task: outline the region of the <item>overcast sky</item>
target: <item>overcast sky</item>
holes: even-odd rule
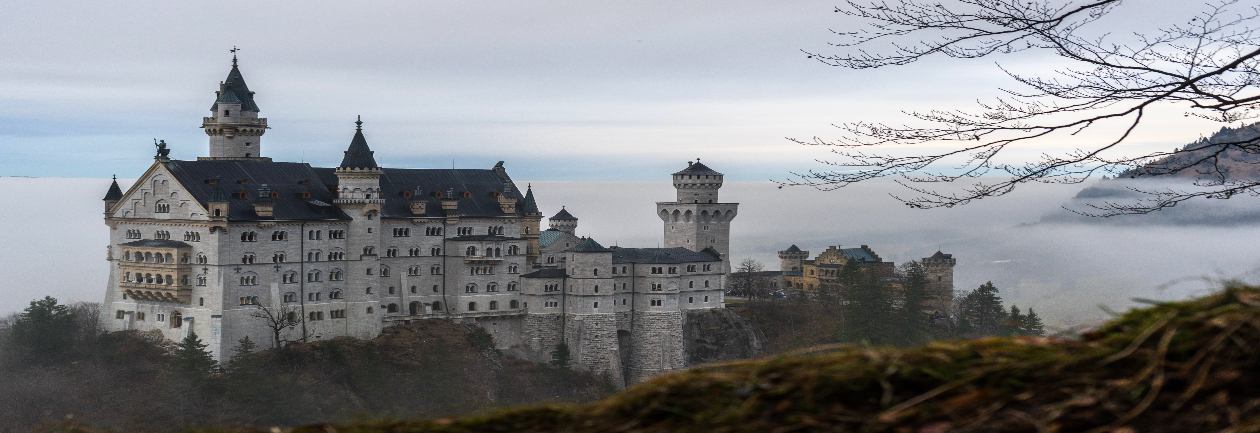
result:
[[[831,52],[832,30],[852,30],[860,24],[833,12],[833,0],[680,1],[240,2],[11,2],[0,19],[0,176],[135,177],[147,167],[154,137],[167,140],[176,159],[205,155],[207,138],[198,128],[230,66],[230,47],[240,47],[241,69],[272,129],[262,138],[264,156],[334,165],[351,138],[354,116],[363,114],[368,140],[382,164],[404,167],[488,167],[502,159],[516,178],[564,180],[647,180],[675,170],[687,159],[702,158],[734,180],[785,179],[788,171],[822,168],[812,160],[828,156],[823,148],[795,146],[783,137],[835,137],[831,124],[860,120],[900,121],[902,110],[973,108],[976,99],[1000,95],[995,85],[1007,83],[993,61],[1027,72],[1044,72],[1057,65],[1038,55],[964,62],[943,60],[884,70],[850,71],[808,60],[801,50]],[[1131,144],[1139,150],[1183,144],[1220,126],[1183,120],[1178,109],[1140,131]],[[1171,0],[1136,0],[1119,9],[1099,29],[1145,28],[1168,20],[1183,2]],[[1033,157],[1044,148],[1012,151],[1013,157]],[[1045,146],[1064,148],[1082,143],[1050,142]]]

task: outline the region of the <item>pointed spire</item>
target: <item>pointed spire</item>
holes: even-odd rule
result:
[[[116,175],[113,176],[113,181],[106,195],[103,200],[108,201],[116,201],[121,200],[123,194],[116,179]]]
[[[374,169],[379,168],[374,159],[373,153],[370,149],[362,132],[362,126],[361,115],[356,121],[356,132],[349,147],[344,153],[343,160],[339,167],[340,168]]]
[[[532,192],[532,184],[527,184],[527,193],[524,199],[524,204],[523,209],[524,213],[529,214],[539,214],[541,213],[538,209],[534,196]]]
[[[222,185],[222,178],[216,177],[214,184],[215,184],[210,196],[207,202],[228,202],[228,195],[224,189]]]
[[[240,109],[247,111],[260,111],[253,98],[253,93],[248,88],[238,67],[238,63],[235,53],[238,49],[234,47],[231,51],[233,52],[233,60],[232,67],[227,78],[220,85],[221,88],[216,102],[216,106],[212,106],[212,110],[217,109],[217,103],[221,102],[230,103],[241,103]]]

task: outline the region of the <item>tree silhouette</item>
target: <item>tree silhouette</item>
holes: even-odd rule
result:
[[[1188,6],[1182,23],[1137,34],[1129,44],[1103,32],[1112,30],[1103,19],[1123,4],[1120,0],[1096,0],[1081,4],[1048,0],[900,0],[860,3],[852,0],[834,11],[866,21],[865,29],[837,32],[839,54],[805,53],[824,64],[853,69],[868,69],[905,65],[934,56],[970,59],[1022,52],[1046,52],[1071,65],[1044,76],[1029,76],[1002,69],[1016,85],[1004,98],[980,103],[978,111],[940,110],[908,112],[915,124],[892,125],[862,121],[837,125],[843,131],[838,139],[794,139],[797,144],[831,146],[840,159],[822,162],[837,167],[835,171],[808,171],[783,184],[833,189],[872,179],[892,176],[915,195],[898,199],[915,208],[949,207],[1008,193],[1025,182],[1079,183],[1096,174],[1144,177],[1192,174],[1197,179],[1193,187],[1136,190],[1145,194],[1134,202],[1103,202],[1084,214],[1094,216],[1149,213],[1194,198],[1229,198],[1238,194],[1260,195],[1260,179],[1230,179],[1226,166],[1260,152],[1260,137],[1198,142],[1180,149],[1131,156],[1118,149],[1157,108],[1174,107],[1190,115],[1227,124],[1254,117],[1260,97],[1260,41],[1250,26],[1260,14],[1257,7],[1239,5],[1237,0],[1215,1],[1198,10]],[[1102,139],[1083,138],[1087,144],[1072,151],[1042,154],[1038,159],[1020,163],[1000,162],[1000,157],[1043,141],[1075,136],[1087,130],[1104,134]],[[898,154],[892,148],[931,144],[934,151],[918,155]],[[948,191],[924,184],[962,182],[961,191]],[[1149,7],[1138,2],[1127,7]]]

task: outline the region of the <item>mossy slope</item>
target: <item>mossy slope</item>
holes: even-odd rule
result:
[[[1260,431],[1260,391],[1257,374],[1260,340],[1260,290],[1235,286],[1209,297],[1131,311],[1080,339],[1004,338],[938,343],[907,349],[837,346],[761,360],[726,363],[662,376],[595,404],[578,407],[545,407],[511,410],[475,418],[299,427],[295,432],[503,432],[526,431],[599,432],[760,432],[764,431],[941,432],[1153,432]]]

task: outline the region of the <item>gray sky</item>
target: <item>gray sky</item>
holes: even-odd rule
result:
[[[835,38],[829,31],[857,28],[833,10],[834,1],[794,0],[790,1],[420,2],[15,2],[0,17],[0,176],[135,177],[145,168],[155,136],[171,143],[173,157],[190,159],[206,153],[206,136],[198,129],[229,66],[229,47],[239,46],[243,72],[272,128],[263,139],[265,156],[333,165],[350,139],[355,115],[364,115],[369,141],[383,164],[406,167],[488,167],[502,159],[517,178],[645,180],[690,158],[705,158],[737,180],[785,179],[788,171],[821,167],[811,161],[828,157],[824,149],[795,146],[783,137],[835,136],[831,124],[859,120],[900,121],[902,110],[973,107],[975,99],[999,95],[995,85],[1007,82],[992,61],[936,61],[888,70],[850,71],[809,61],[800,50],[825,51]],[[1219,126],[1183,120],[1176,109],[1161,123],[1158,116],[1132,140],[1136,150],[1183,144]],[[1123,7],[1103,28],[1116,29],[1159,22],[1176,0],[1142,0]],[[1036,55],[1002,59],[1017,71],[1042,72],[1055,65]],[[1044,149],[1036,147],[1014,151],[1013,157],[1034,157]],[[1081,143],[1050,141],[1042,145],[1059,149]]]

